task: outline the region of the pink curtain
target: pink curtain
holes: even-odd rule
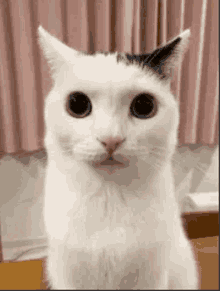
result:
[[[213,145],[218,144],[218,120],[219,116],[218,103],[218,13],[219,0],[213,0],[74,0],[0,0],[0,152],[7,153],[13,153],[21,151],[35,151],[44,147],[43,139],[44,135],[43,109],[44,99],[51,87],[51,82],[47,65],[43,60],[37,41],[37,28],[39,24],[70,46],[80,50],[91,52],[102,50],[109,51],[120,51],[137,53],[148,52],[175,36],[185,29],[190,27],[192,36],[190,48],[176,74],[172,85],[173,91],[180,104],[181,121],[179,131],[179,144],[204,144]]]

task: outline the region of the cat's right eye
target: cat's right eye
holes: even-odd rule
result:
[[[81,92],[73,92],[69,94],[67,98],[67,105],[66,103],[67,108],[67,112],[72,116],[76,118],[84,118],[90,114],[92,110],[92,105],[90,100],[88,97],[88,96]]]

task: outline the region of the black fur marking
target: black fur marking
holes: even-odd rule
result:
[[[164,46],[157,49],[150,53],[146,54],[133,55],[126,53],[116,53],[116,59],[118,63],[122,62],[127,65],[137,64],[142,67],[146,67],[156,73],[159,78],[162,79],[166,79],[171,76],[170,75],[170,68],[173,64],[166,66],[166,64],[167,60],[173,55],[175,54],[174,50],[178,44],[181,40],[182,39],[178,36],[175,40],[170,43],[169,43]],[[90,55],[102,54],[106,56],[114,54],[114,52],[102,51],[97,51],[99,52],[89,53],[84,53],[89,56]]]
[[[130,64],[136,63],[139,65],[143,67],[147,67],[152,70],[158,75],[160,79],[166,79],[168,75],[170,73],[164,70],[166,61],[170,58],[172,54],[173,54],[177,44],[180,42],[181,38],[177,37],[173,42],[166,45],[153,51],[152,53],[146,54],[135,55],[118,53],[117,58],[117,62],[123,62],[127,65],[132,65]]]

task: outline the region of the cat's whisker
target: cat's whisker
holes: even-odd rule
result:
[[[154,158],[154,163],[152,164],[157,165],[159,166],[157,167],[161,167],[164,163],[165,161],[164,157],[157,153],[151,153],[150,158]]]
[[[158,166],[158,170],[159,169],[165,164],[165,161],[158,159],[158,158],[157,156],[155,163],[154,161],[154,165]]]
[[[148,159],[144,160],[146,159],[142,159],[146,162],[148,162],[146,163],[150,166],[148,167],[155,169],[157,171],[159,171],[161,168],[162,167],[155,162],[156,161],[150,162],[150,160]]]
[[[201,164],[203,163],[198,162],[196,166],[193,168],[201,172],[206,175],[207,173],[207,165]]]
[[[182,158],[181,158],[180,162],[173,154],[171,161],[174,168],[177,167],[182,168],[185,163],[186,159]],[[194,158],[192,156],[191,162],[192,164],[196,163]]]
[[[156,151],[150,151],[150,153],[148,154],[155,156],[156,157],[163,158],[164,156],[164,154],[160,152]]]
[[[155,152],[166,153],[167,152],[167,148],[154,146],[155,147],[150,148],[150,151]]]

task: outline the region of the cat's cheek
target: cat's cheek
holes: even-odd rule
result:
[[[59,147],[63,154],[65,154],[65,156],[69,156],[73,155],[72,143],[72,139],[71,139],[70,135],[64,135],[61,134],[57,135],[57,143]]]

